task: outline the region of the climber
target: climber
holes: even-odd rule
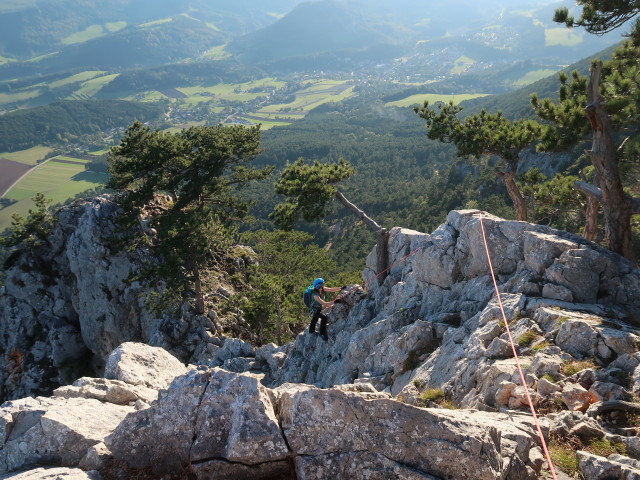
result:
[[[316,334],[315,327],[319,318],[321,320],[320,331],[320,336],[324,341],[328,341],[327,330],[327,323],[328,319],[326,315],[322,313],[323,309],[333,306],[339,299],[332,301],[325,301],[325,296],[326,292],[337,292],[347,287],[325,287],[323,278],[316,278],[311,286],[306,289],[304,293],[304,301],[307,306],[312,317],[309,329],[310,334]]]

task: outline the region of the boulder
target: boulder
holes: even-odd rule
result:
[[[267,469],[274,462],[284,462],[288,455],[288,449],[277,421],[269,394],[255,376],[239,375],[216,368],[202,367],[177,378],[150,408],[129,414],[109,437],[105,438],[105,443],[115,457],[123,460],[132,467],[141,469],[151,467],[157,473],[171,473],[190,463],[198,465],[220,459],[243,465],[254,465],[258,470],[263,463]]]
[[[132,385],[139,385],[154,389],[166,388],[176,376],[181,375],[188,369],[178,359],[162,348],[149,346],[141,343],[127,342],[117,347],[108,357],[104,375],[106,379],[116,379]]]
[[[132,407],[103,403],[95,399],[48,397],[28,398],[7,402],[0,407],[0,462],[0,474],[35,464],[66,466],[77,466],[90,447],[102,441],[105,436],[112,432],[128,413],[133,411]]]
[[[75,468],[56,467],[46,468],[42,467],[31,470],[4,475],[0,475],[0,480],[102,480],[100,474],[96,471],[86,471]]]
[[[577,451],[578,463],[579,469],[584,477],[590,480],[607,480],[611,479],[622,480],[640,480],[640,470],[637,469],[637,466],[632,466],[602,457],[583,451]]]
[[[102,402],[107,402],[122,405],[132,405],[139,401],[148,404],[157,399],[158,391],[141,385],[132,385],[119,380],[112,380],[101,378],[96,378],[84,377],[75,381],[72,385],[60,387],[53,391],[53,396],[67,398],[94,398]]]

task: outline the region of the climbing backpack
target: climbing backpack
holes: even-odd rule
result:
[[[313,297],[314,295],[314,290],[313,286],[310,286],[305,289],[303,296],[303,300],[305,305],[308,309],[311,309],[314,301]]]

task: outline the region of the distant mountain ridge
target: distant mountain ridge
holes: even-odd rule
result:
[[[492,0],[481,4],[467,0],[428,2],[408,0],[399,4],[375,0],[322,0],[310,2],[299,0],[271,0],[258,5],[250,0],[241,0],[213,5],[205,0],[104,0],[38,0],[18,8],[15,3],[0,8],[0,79],[16,78],[81,67],[124,68],[161,65],[199,58],[212,47],[222,47],[230,41],[229,49],[247,63],[266,63],[307,56],[332,55],[348,58],[369,51],[367,59],[374,62],[383,62],[415,53],[428,55],[449,45],[456,51],[477,61],[474,55],[511,61],[553,59],[554,64],[567,56],[571,62],[611,43],[574,30],[567,46],[561,43],[568,32],[551,21],[554,6],[542,1],[519,5],[516,10],[505,0]],[[562,38],[547,38],[550,29],[563,32],[552,34]]]
[[[315,54],[342,50],[346,51],[363,49],[378,44],[395,44],[407,41],[412,32],[398,23],[393,23],[381,15],[379,11],[362,9],[363,5],[356,2],[349,3],[338,0],[322,0],[324,1],[302,3],[286,16],[269,26],[233,41],[230,46],[230,50],[238,54],[242,61],[249,63],[259,63],[307,54]]]

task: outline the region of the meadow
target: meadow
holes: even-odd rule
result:
[[[105,85],[119,75],[117,74],[107,74],[107,72],[96,70],[88,70],[48,83],[36,83],[24,88],[18,89],[10,93],[0,93],[0,105],[10,105],[35,99],[56,89],[75,84],[76,88],[67,98],[75,99],[92,97]]]
[[[447,103],[452,102],[458,104],[463,101],[476,98],[487,96],[487,94],[457,94],[453,95],[439,94],[428,94],[415,94],[400,100],[386,103],[385,106],[406,107],[410,107],[416,105],[422,105],[426,100],[431,104],[439,102]]]
[[[353,93],[353,87],[346,81],[324,80],[315,80],[317,81],[307,82],[303,89],[296,92],[295,98],[292,102],[281,104],[274,104],[262,107],[255,112],[240,115],[238,116],[252,123],[262,123],[265,128],[276,125],[287,125],[294,121],[302,118],[312,109],[322,104],[329,102],[338,102],[350,97]]]
[[[25,216],[34,205],[31,199],[37,193],[43,193],[47,198],[51,199],[53,204],[62,203],[84,191],[94,188],[106,181],[107,175],[103,173],[91,172],[84,169],[88,160],[65,156],[57,156],[34,167],[10,189],[3,198],[7,203],[14,202],[0,209],[0,231],[10,226],[12,215],[16,213]]]

